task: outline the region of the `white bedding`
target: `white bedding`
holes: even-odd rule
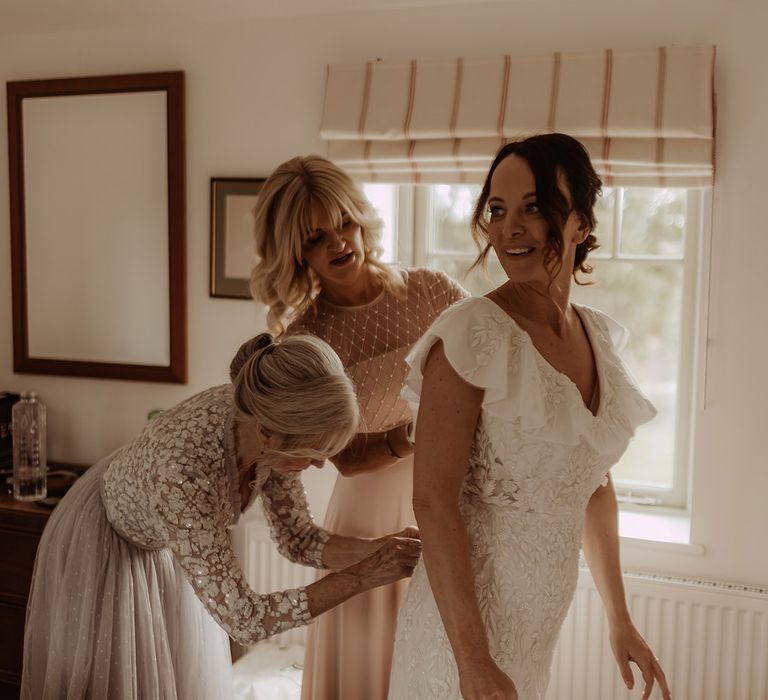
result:
[[[300,700],[304,650],[304,645],[280,645],[266,641],[255,646],[233,665],[234,700]]]

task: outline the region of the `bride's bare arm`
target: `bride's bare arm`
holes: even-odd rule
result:
[[[632,622],[626,604],[620,562],[617,502],[612,480],[609,474],[607,485],[599,487],[592,495],[587,507],[583,535],[583,552],[603,602],[609,624],[611,646],[627,688],[633,689],[634,679],[629,662],[635,662],[641,671],[644,682],[643,699],[649,697],[655,681],[658,681],[664,700],[670,700],[671,696],[667,682],[659,661]]]
[[[459,494],[468,469],[471,448],[484,394],[483,390],[470,385],[457,374],[446,358],[442,343],[438,342],[433,347],[426,361],[417,425],[417,442],[415,455],[414,508],[423,543],[423,556],[430,584],[457,662],[463,698],[517,698],[512,681],[500,671],[491,658],[475,592],[467,530],[459,509]]]

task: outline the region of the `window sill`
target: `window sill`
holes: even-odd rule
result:
[[[658,551],[668,551],[700,556],[705,552],[704,546],[690,542],[690,516],[686,512],[673,509],[654,508],[653,510],[621,505],[619,513],[619,531],[622,545],[638,549],[652,549]]]

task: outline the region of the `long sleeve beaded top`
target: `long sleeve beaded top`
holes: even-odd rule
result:
[[[231,384],[205,390],[154,418],[135,440],[113,454],[101,486],[106,513],[113,528],[131,544],[144,549],[168,548],[182,568],[195,593],[221,627],[240,644],[248,645],[283,631],[309,622],[311,617],[305,588],[262,594],[249,588],[233,551],[228,530],[238,521],[241,510],[235,446]],[[331,534],[313,524],[299,473],[286,475],[257,469],[252,504],[259,496],[274,539],[281,553],[292,561],[322,569],[322,551]]]

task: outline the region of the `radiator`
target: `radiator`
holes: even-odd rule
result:
[[[700,581],[627,572],[624,578],[629,608],[636,625],[660,659],[675,700],[768,700],[768,590],[710,581]],[[635,690],[632,694],[624,686],[610,648],[607,628],[601,602],[588,571],[582,570],[575,598],[563,627],[553,663],[551,680],[546,700],[628,700],[639,697],[642,679],[634,664]],[[652,698],[661,698],[655,690]]]
[[[270,539],[269,530],[263,520],[254,520],[238,526],[233,538],[235,548],[238,554],[245,577],[251,587],[256,591],[263,593],[278,591],[307,585],[315,580],[317,573],[316,569],[295,564],[280,555],[274,542]],[[305,644],[307,627],[299,627],[274,636],[271,641],[282,644]]]
[[[627,572],[624,578],[628,602],[634,622],[661,660],[675,700],[768,700],[768,590],[731,584]],[[553,661],[551,681],[545,700],[630,700],[639,698],[643,679],[634,664],[635,691],[630,693],[624,685],[611,652],[602,604],[588,571],[582,569],[574,600],[563,627]],[[252,521],[240,527],[234,541],[247,579],[255,591],[268,592],[306,585],[315,580],[316,570],[289,562],[279,554],[263,521]],[[281,633],[272,641],[303,644],[306,637],[306,626]],[[653,699],[662,697],[654,690]]]

